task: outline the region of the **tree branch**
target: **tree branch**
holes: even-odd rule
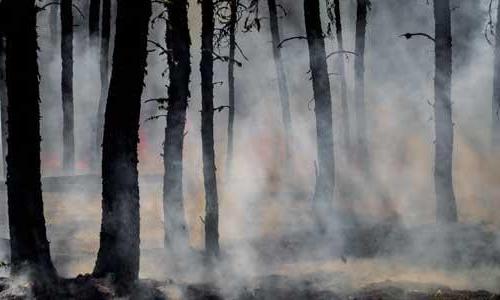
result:
[[[418,33],[409,33],[401,34],[400,37],[405,37],[406,39],[410,39],[415,36],[421,36],[426,38],[434,42],[435,42],[435,39],[433,37],[426,33],[416,32]]]
[[[294,40],[305,40],[308,38],[304,36],[295,36],[293,37],[292,37],[285,39],[279,43],[277,47],[280,48],[282,48],[284,43]]]

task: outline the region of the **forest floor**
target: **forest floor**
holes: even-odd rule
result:
[[[339,299],[360,300],[448,300],[500,300],[500,295],[484,291],[474,291],[454,290],[445,286],[417,283],[388,281],[371,284],[357,290],[346,293],[316,287],[314,283],[309,281],[294,280],[288,277],[276,276],[270,276],[257,279],[251,285],[245,286],[228,294],[215,286],[207,284],[187,285],[177,284],[171,281],[166,282],[147,280],[143,280],[131,289],[131,294],[125,297],[118,296],[113,286],[105,281],[94,279],[88,276],[80,276],[75,279],[63,280],[53,293],[40,294],[34,297],[29,285],[7,279],[0,279],[0,299],[18,300],[25,299],[62,299],[96,300],[119,299],[149,300],[172,299],[201,300],[216,300],[221,299],[244,300],[333,300]]]

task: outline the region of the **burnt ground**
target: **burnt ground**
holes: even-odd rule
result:
[[[4,278],[0,280],[0,299],[79,299],[84,300],[89,299],[132,299],[143,300],[176,299],[199,300],[216,300],[223,299],[246,300],[334,300],[339,299],[376,300],[380,299],[397,300],[464,300],[473,299],[477,300],[500,299],[500,295],[496,295],[485,291],[469,291],[453,290],[444,286],[403,282],[394,282],[388,281],[369,285],[358,290],[347,293],[339,293],[329,290],[317,289],[312,282],[295,280],[286,277],[276,276],[265,277],[258,280],[252,285],[244,286],[237,290],[229,292],[222,292],[219,288],[208,284],[186,285],[176,284],[170,281],[166,282],[147,280],[142,281],[131,289],[129,296],[119,296],[115,288],[106,281],[94,279],[88,276],[80,276],[74,279],[62,280],[52,293],[47,292],[34,296],[29,285],[18,284]]]

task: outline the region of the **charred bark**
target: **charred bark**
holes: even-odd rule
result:
[[[115,49],[113,59],[113,66],[109,92],[106,108],[103,144],[102,179],[103,186],[102,199],[103,212],[100,239],[100,246],[94,271],[94,275],[100,277],[112,275],[117,282],[129,285],[138,278],[139,266],[139,232],[140,225],[138,173],[137,167],[138,161],[137,146],[139,138],[138,133],[142,91],[146,65],[148,25],[151,12],[151,0],[120,0],[118,4],[116,27]]]
[[[202,57],[200,65],[202,92],[202,139],[203,165],[205,196],[205,245],[208,257],[217,257],[219,253],[219,219],[218,196],[215,159],[214,142],[214,107],[213,62],[214,18],[214,5],[213,0],[202,0],[202,50],[201,48]]]
[[[339,59],[339,77],[341,85],[341,96],[342,118],[342,123],[344,131],[343,134],[344,149],[345,149],[347,156],[350,152],[351,147],[350,136],[349,111],[347,96],[347,87],[345,71],[345,62],[342,54]],[[343,42],[343,34],[341,17],[340,6],[340,0],[334,0],[334,14],[335,22],[336,36],[338,47],[338,51],[340,52],[344,51]]]
[[[499,34],[495,34],[495,48],[494,69],[493,88],[492,111],[492,146],[495,151],[500,147],[500,21],[498,21],[500,17],[500,1],[497,8],[497,17],[496,28],[495,32]]]
[[[109,81],[109,59],[110,45],[111,23],[111,0],[102,0],[102,21],[101,38],[100,61],[100,77],[101,85],[95,132],[96,132],[96,147],[95,160],[94,164],[101,160],[101,148],[103,136],[104,120],[105,114],[106,100],[108,95]]]
[[[4,35],[0,30],[0,108],[1,130],[1,134],[2,158],[2,171],[5,178],[6,178],[7,172],[6,158],[7,154],[7,142],[8,128],[7,130],[8,122],[7,123],[8,116],[7,109],[8,101],[6,81],[5,64],[5,46]]]
[[[285,134],[286,141],[285,158],[286,164],[290,164],[291,152],[291,139],[292,141],[291,116],[290,109],[288,88],[285,70],[281,54],[281,50],[278,45],[281,41],[277,12],[277,7],[276,0],[268,0],[268,4],[270,17],[270,26],[272,38],[273,56],[275,64],[278,82],[279,91],[282,114],[282,118]]]
[[[355,60],[355,85],[354,89],[355,95],[355,106],[357,130],[356,135],[356,160],[361,171],[367,176],[370,174],[369,157],[367,142],[366,108],[365,99],[365,65],[364,61],[365,55],[365,41],[367,21],[367,13],[369,4],[369,0],[357,0],[356,25],[355,50],[356,55]]]
[[[166,43],[168,50],[169,84],[168,89],[168,102],[167,125],[165,130],[164,153],[164,177],[163,196],[165,231],[165,246],[172,250],[186,249],[189,244],[188,230],[185,218],[183,192],[183,149],[188,101],[190,96],[189,83],[191,71],[190,50],[191,41],[189,32],[187,10],[188,0],[173,0],[167,2],[168,20],[166,34]]]
[[[41,183],[40,138],[39,75],[37,60],[37,48],[36,15],[35,0],[5,0],[8,19],[6,57],[6,69],[9,104],[8,105],[8,130],[7,183],[11,255],[11,272],[15,275],[31,272],[33,279],[38,282],[57,278],[56,271],[51,261],[49,243],[47,239],[43,206]]]
[[[99,0],[90,0],[89,9],[89,41],[91,48],[91,50],[95,49],[98,45],[99,30],[100,12],[101,1]]]
[[[452,118],[451,90],[452,74],[452,48],[451,25],[450,0],[435,0],[434,5],[435,27],[435,80],[434,84],[435,96],[434,112],[435,116],[435,163],[434,176],[437,207],[437,220],[441,222],[456,222],[458,218],[455,197],[453,187],[452,165],[453,155],[453,142],[454,136]]]
[[[235,64],[236,42],[237,11],[238,7],[238,0],[229,0],[230,6],[229,35],[229,50],[228,73],[228,98],[229,102],[228,127],[228,137],[227,152],[226,171],[229,175],[231,172],[234,148],[234,133],[235,105],[235,81],[234,72]]]
[[[61,43],[62,71],[61,83],[62,91],[63,127],[63,168],[65,172],[73,174],[75,162],[75,149],[74,126],[74,114],[73,91],[73,12],[72,14],[73,7],[72,0],[61,0],[61,36],[62,34]]]
[[[333,133],[332,104],[328,71],[325,49],[324,37],[321,25],[319,2],[318,0],[304,0],[305,21],[313,86],[315,105],[317,144],[318,174],[316,185],[314,204],[314,211],[320,232],[325,232],[328,228],[328,218],[331,217],[333,196],[334,196],[334,179],[335,170]]]

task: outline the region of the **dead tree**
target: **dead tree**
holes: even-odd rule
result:
[[[437,206],[437,220],[441,222],[456,222],[458,218],[455,197],[453,187],[452,165],[453,155],[453,137],[454,139],[452,116],[451,90],[452,74],[452,46],[451,25],[450,0],[434,0],[435,31],[435,79],[434,83],[435,97],[434,109],[435,119],[435,164],[434,175]]]
[[[500,147],[500,1],[497,8],[497,16],[495,41],[494,56],[495,54],[494,63],[493,93],[492,106],[492,144],[494,151]]]
[[[7,128],[8,124],[7,120],[8,116],[7,109],[8,102],[6,81],[5,64],[5,46],[4,35],[0,28],[0,108],[1,130],[1,134],[2,158],[2,171],[5,178],[6,178],[7,172],[6,158],[7,150],[7,135],[8,131]]]
[[[351,147],[350,135],[349,110],[347,95],[347,87],[345,71],[345,61],[343,55],[340,55],[339,62],[339,74],[341,98],[342,115],[343,135],[344,149],[347,154],[350,153]],[[340,4],[340,0],[334,0],[333,2],[334,8],[333,6],[334,14],[329,18],[333,17],[335,26],[336,37],[338,48],[338,50],[341,54],[344,50],[343,41],[343,33],[341,17]]]
[[[281,40],[278,19],[277,5],[276,0],[268,0],[268,4],[270,19],[270,28],[272,37],[273,57],[275,64],[278,82],[278,84],[283,123],[286,141],[285,158],[286,163],[289,164],[291,155],[291,138],[292,140],[291,118],[288,87],[285,70],[281,54],[281,48],[278,47]]]
[[[331,217],[333,196],[334,196],[334,179],[335,170],[333,133],[332,104],[327,62],[326,58],[324,36],[321,25],[319,0],[304,0],[305,23],[309,53],[310,67],[312,78],[315,106],[317,142],[318,175],[317,178],[314,203],[314,211],[320,232],[325,232],[328,228],[328,218]]]
[[[236,40],[236,29],[238,21],[238,0],[229,0],[230,12],[230,18],[228,26],[229,32],[229,49],[228,72],[228,97],[229,101],[228,129],[227,137],[228,141],[227,145],[226,172],[231,173],[234,148],[234,122],[236,109],[235,96],[235,81],[234,72],[235,68]]]
[[[105,115],[106,99],[108,95],[109,79],[109,71],[110,65],[109,60],[111,25],[111,0],[102,0],[102,22],[101,37],[100,60],[100,83],[101,81],[100,94],[95,131],[96,133],[96,152],[94,156],[94,164],[101,160],[101,148],[103,136],[104,119]]]
[[[62,95],[63,123],[63,168],[65,172],[70,173],[74,172],[75,158],[75,148],[74,125],[73,79],[73,4],[72,0],[61,0],[60,8],[61,6],[61,46],[62,68],[62,75],[61,79]]]
[[[103,186],[102,197],[102,219],[100,239],[100,246],[93,274],[98,277],[113,276],[117,283],[128,285],[138,279],[139,265],[139,235],[140,231],[138,174],[137,165],[138,161],[137,146],[139,139],[138,134],[142,92],[146,66],[148,26],[151,13],[151,1],[147,0],[118,0],[116,27],[115,46],[109,93],[106,106],[106,113],[103,142],[102,179]]]
[[[165,231],[165,246],[171,250],[187,249],[189,245],[188,229],[185,217],[183,193],[183,149],[188,101],[190,96],[189,85],[191,71],[190,48],[191,43],[188,22],[188,0],[173,0],[166,3],[168,15],[166,34],[166,40],[169,74],[167,113],[167,124],[165,130],[164,153],[164,169],[163,196]]]
[[[8,107],[8,145],[7,168],[7,185],[11,256],[11,271],[13,275],[31,274],[33,280],[37,282],[55,279],[57,275],[50,256],[49,243],[47,239],[43,206],[41,185],[40,136],[39,75],[37,59],[37,48],[36,13],[35,0],[3,0],[6,11],[7,24],[6,69],[9,102]]]
[[[218,196],[214,144],[214,94],[213,71],[214,61],[213,57],[214,49],[214,5],[213,0],[202,0],[202,47],[201,51],[202,57],[200,65],[202,92],[202,143],[204,184],[206,204],[205,205],[205,246],[208,257],[217,257],[219,253],[219,232],[218,228],[219,222]]]
[[[367,142],[366,108],[365,99],[365,65],[364,61],[365,55],[365,41],[366,37],[367,15],[368,8],[370,4],[369,0],[357,0],[355,47],[355,80],[354,93],[356,120],[357,129],[356,136],[356,154],[355,158],[361,171],[367,176],[370,174],[369,157]]]

